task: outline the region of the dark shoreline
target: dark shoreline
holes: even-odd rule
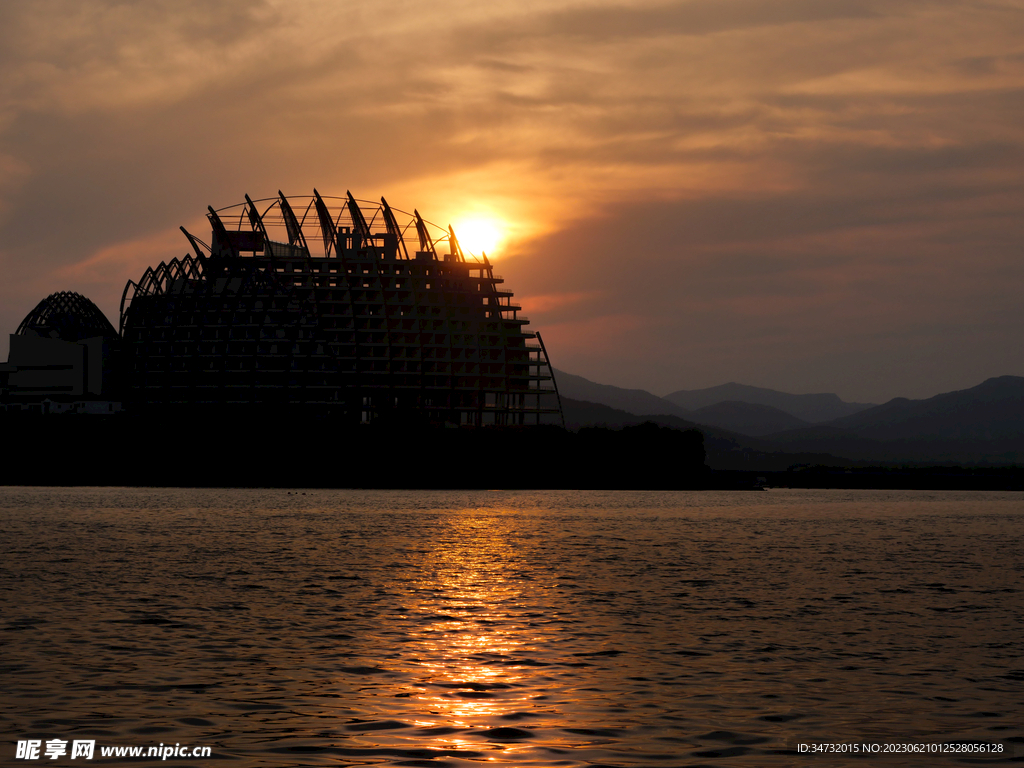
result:
[[[785,489],[884,490],[1024,492],[1024,473],[1008,476],[916,472],[910,473],[890,472],[846,474],[842,472],[758,473],[710,470],[705,476],[705,482],[688,484],[641,484],[619,483],[578,485],[500,484],[455,484],[440,482],[433,484],[311,484],[298,482],[260,483],[254,478],[249,483],[225,481],[194,481],[149,475],[134,479],[123,476],[88,477],[76,474],[59,478],[48,478],[37,475],[18,479],[0,474],[0,486],[68,488],[93,487],[247,489],[288,490],[414,490],[444,491],[498,490],[505,491],[730,491],[759,493]]]
[[[786,470],[712,468],[719,457],[705,453],[704,435],[698,430],[679,430],[648,423],[616,429],[593,427],[572,432],[553,426],[506,428],[463,428],[391,426],[340,428],[326,420],[300,418],[301,414],[236,418],[182,414],[175,418],[67,416],[8,417],[0,420],[9,456],[0,467],[0,486],[238,487],[259,488],[662,490],[756,490],[768,488],[1024,491],[1024,467],[873,465],[836,460],[802,465],[798,454]]]

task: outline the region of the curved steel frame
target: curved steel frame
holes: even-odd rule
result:
[[[100,336],[114,339],[119,335],[107,318],[92,301],[77,292],[63,291],[51,294],[37,304],[22,321],[15,332],[15,335],[27,335],[31,334],[54,337],[67,341],[78,341],[85,338]]]
[[[137,367],[136,383],[143,401],[186,404],[192,399],[256,403],[277,397],[284,386],[290,402],[336,409],[361,422],[391,413],[420,412],[430,419],[465,424],[539,424],[543,415],[562,413],[546,351],[524,327],[527,323],[485,255],[467,258],[451,226],[434,238],[421,215],[393,209],[383,197],[378,205],[357,200],[349,191],[345,198],[325,198],[315,189],[301,218],[284,194],[220,209],[207,208],[213,236],[209,246],[182,229],[196,253],[147,269],[138,282],[127,283],[121,302],[121,329]],[[313,254],[302,228],[307,218],[316,215],[324,252]],[[413,228],[420,248],[410,255],[404,236]],[[277,308],[277,321],[262,308],[269,302]],[[449,253],[440,255],[436,247],[447,240]],[[174,367],[182,354],[194,363]],[[395,213],[409,218],[403,227]],[[329,201],[342,203],[333,213]],[[288,346],[286,372],[283,345]]]

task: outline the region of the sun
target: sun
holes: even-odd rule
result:
[[[463,252],[479,256],[485,251],[490,258],[501,246],[504,240],[504,233],[500,223],[494,219],[478,218],[464,219],[452,226]]]

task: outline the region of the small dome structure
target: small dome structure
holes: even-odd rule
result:
[[[26,336],[36,336],[74,342],[101,336],[108,339],[116,339],[120,336],[103,313],[90,299],[76,292],[62,291],[50,295],[41,301],[25,318],[19,326],[15,335]]]

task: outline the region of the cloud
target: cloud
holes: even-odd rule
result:
[[[818,200],[805,192],[757,197],[643,202],[619,207],[525,246],[508,269],[510,288],[529,297],[557,284],[575,292],[576,301],[530,309],[532,324],[544,330],[547,346],[557,367],[623,386],[643,386],[660,393],[736,380],[797,391],[837,391],[851,399],[883,401],[898,394],[923,397],[1007,372],[1024,373],[1024,360],[1014,341],[1024,319],[1018,296],[1024,269],[1017,255],[1024,231],[1016,212],[1024,202],[1024,190],[1018,188],[1000,202],[958,204],[951,193],[933,195],[933,205],[947,216],[943,225],[921,214],[928,201],[902,201],[899,189],[861,190],[839,183],[849,191]],[[620,316],[642,319],[629,325],[629,334],[614,329]],[[582,341],[580,328],[605,329],[602,334]],[[922,369],[905,371],[908,361],[917,361]],[[937,201],[944,196],[955,201],[943,207]]]
[[[742,379],[771,386],[833,388],[862,399],[972,382],[983,374],[1024,372],[1015,356],[998,351],[1019,316],[1012,303],[1024,152],[1024,59],[1019,50],[1024,17],[1013,3],[736,0],[612,3],[595,0],[412,3],[396,0],[365,6],[323,2],[41,2],[0,7],[0,322],[11,329],[44,294],[79,284],[112,316],[124,282],[170,254],[179,223],[202,232],[204,207],[234,204],[244,195],[331,193],[379,197],[444,225],[472,209],[502,212],[510,236],[498,268],[530,308],[561,368],[631,386],[671,389]],[[628,335],[604,332],[628,316]],[[893,362],[914,359],[921,375]]]
[[[850,0],[824,3],[817,0],[777,0],[771,3],[760,0],[682,0],[677,2],[644,4],[630,3],[576,7],[554,12],[536,19],[521,21],[517,33],[546,37],[558,36],[605,42],[618,39],[630,39],[681,35],[698,36],[748,29],[827,21],[877,18],[880,14],[874,9],[880,4],[869,0]],[[889,4],[890,10],[898,4]]]

